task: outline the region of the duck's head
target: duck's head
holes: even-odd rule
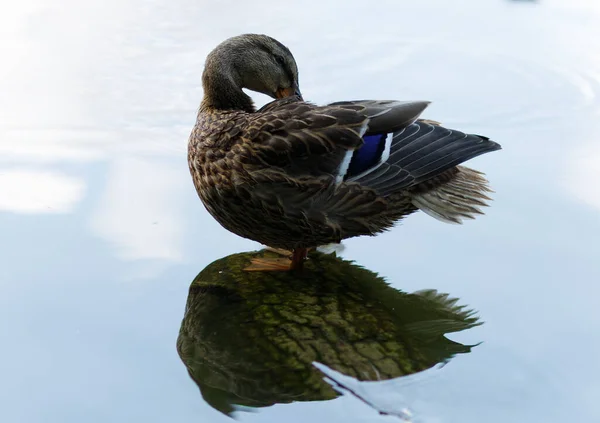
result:
[[[289,49],[276,40],[266,35],[250,34],[244,34],[226,40],[216,47],[207,57],[202,79],[205,96],[204,101],[208,106],[221,109],[231,108],[244,109],[253,108],[251,99],[242,92],[244,88],[271,96],[273,98],[282,98],[296,95],[301,97],[298,81],[298,72],[295,60]]]

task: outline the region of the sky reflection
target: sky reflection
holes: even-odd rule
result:
[[[2,237],[0,276],[0,332],[7,345],[1,354],[0,420],[10,422],[231,421],[203,402],[176,354],[175,343],[190,282],[201,269],[216,259],[258,247],[223,230],[205,211],[192,187],[186,163],[186,143],[201,98],[200,77],[205,56],[222,39],[243,32],[266,32],[290,46],[298,62],[303,95],[316,102],[363,98],[432,99],[426,116],[452,127],[488,135],[504,145],[501,153],[473,159],[472,166],[485,170],[496,193],[485,217],[458,227],[444,225],[424,215],[414,215],[392,231],[375,238],[348,241],[343,256],[387,277],[394,287],[409,292],[429,288],[452,293],[479,310],[485,325],[452,338],[465,343],[484,341],[466,360],[459,356],[430,379],[411,387],[409,401],[425,422],[527,421],[599,421],[600,373],[594,363],[600,352],[598,301],[600,293],[598,260],[600,153],[597,141],[600,122],[600,5],[593,0],[545,0],[526,8],[503,0],[380,2],[376,8],[364,2],[224,2],[183,0],[59,2],[28,0],[4,4],[0,20],[0,93],[0,230]],[[331,421],[342,416],[350,422],[388,420],[348,395],[327,403],[278,406],[244,416],[244,421]]]

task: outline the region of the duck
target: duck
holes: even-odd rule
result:
[[[223,41],[207,55],[202,76],[203,97],[188,142],[188,165],[195,189],[206,210],[225,229],[237,235],[260,243],[284,255],[281,259],[257,260],[247,267],[248,271],[284,271],[301,269],[309,251],[323,245],[339,244],[346,239],[362,236],[373,236],[389,230],[410,214],[421,211],[443,222],[457,224],[482,214],[492,191],[484,174],[461,164],[468,160],[502,148],[490,138],[443,127],[438,121],[420,118],[430,101],[368,100],[350,100],[318,105],[304,99],[300,90],[297,64],[290,50],[276,39],[264,34],[242,34]],[[274,99],[259,109],[244,89],[264,94]]]

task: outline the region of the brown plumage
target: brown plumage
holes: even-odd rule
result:
[[[207,210],[224,227],[234,233],[272,247],[295,251],[293,267],[300,266],[305,249],[361,235],[374,235],[392,227],[398,220],[419,209],[441,220],[456,223],[480,213],[489,188],[481,173],[458,165],[472,157],[499,149],[499,145],[486,138],[443,128],[436,122],[417,119],[429,102],[365,101],[339,102],[324,106],[317,106],[304,101],[299,93],[297,66],[289,50],[271,37],[250,34],[232,38],[221,44],[208,56],[203,76],[204,96],[189,142],[189,165],[195,187]],[[242,88],[247,88],[270,95],[277,99],[257,111]]]

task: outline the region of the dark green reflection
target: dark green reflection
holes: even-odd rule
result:
[[[310,363],[317,361],[359,380],[384,380],[414,373],[448,360],[455,354],[470,352],[471,347],[447,339],[444,334],[463,330],[479,324],[472,311],[456,306],[456,301],[434,291],[407,294],[391,287],[375,273],[332,255],[313,253],[301,274],[281,272],[259,273],[241,271],[253,257],[273,254],[265,251],[231,255],[213,262],[198,274],[190,288],[186,309],[177,344],[178,351],[192,378],[198,385],[203,397],[210,405],[229,415],[236,405],[259,407],[295,401],[330,400],[340,395],[323,379],[323,374]]]

